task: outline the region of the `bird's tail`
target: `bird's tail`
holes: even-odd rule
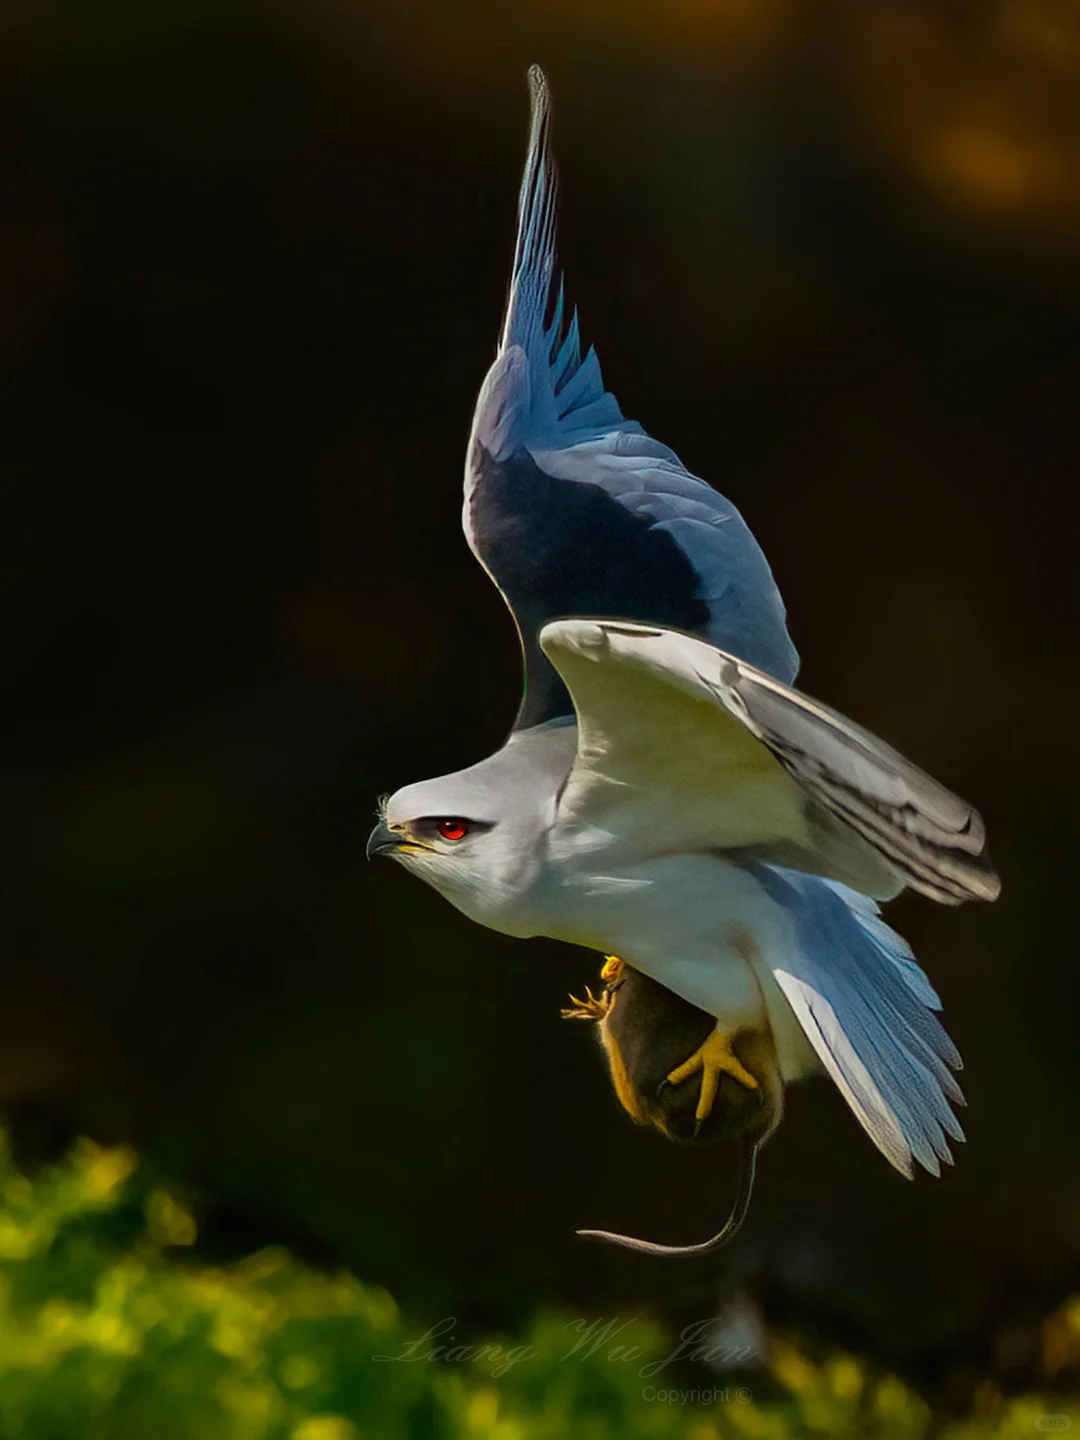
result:
[[[788,953],[771,962],[772,972],[819,1058],[870,1138],[898,1170],[910,1177],[915,1161],[936,1176],[943,1163],[951,1163],[949,1141],[963,1141],[963,1132],[951,1106],[965,1103],[953,1072],[962,1068],[959,1053],[937,1017],[942,1003],[905,942],[880,917],[876,903],[838,883],[763,864],[757,874],[770,895],[784,907],[794,926],[794,942]]]

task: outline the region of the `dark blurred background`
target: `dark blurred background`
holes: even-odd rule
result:
[[[0,337],[7,765],[0,1097],[26,1160],[55,1155],[74,1132],[131,1141],[200,1207],[204,1253],[230,1256],[272,1239],[386,1285],[411,1313],[511,1328],[545,1304],[700,1319],[738,1285],[777,1323],[865,1349],[928,1385],[960,1395],[988,1374],[1022,1385],[1047,1365],[1042,1317],[1080,1285],[1080,977],[1076,955],[1075,493],[1080,462],[1080,17],[1073,0],[524,0],[518,4],[335,0],[9,0],[0,17]],[[464,440],[502,312],[527,124],[528,63],[548,68],[563,179],[562,250],[585,330],[624,409],[738,503],[772,561],[804,660],[802,685],[893,742],[984,811],[1005,891],[996,907],[951,911],[914,898],[889,911],[938,986],[966,1066],[968,1143],[945,1178],[908,1184],[889,1170],[824,1081],[792,1094],[745,1234],[718,1264],[667,1266],[577,1242],[575,1225],[605,1225],[683,1241],[711,1230],[731,1196],[733,1156],[683,1150],[635,1129],[617,1109],[591,1037],[557,1016],[567,991],[595,978],[598,956],[484,933],[396,868],[363,863],[376,794],[483,757],[503,739],[519,695],[513,626],[458,532]]]

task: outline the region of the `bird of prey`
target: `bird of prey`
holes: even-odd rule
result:
[[[530,72],[532,119],[507,307],[496,356],[479,392],[466,459],[463,523],[467,542],[511,609],[524,654],[525,690],[512,732],[498,753],[455,774],[406,786],[384,802],[367,853],[390,855],[477,922],[514,937],[547,936],[610,954],[714,1019],[709,1033],[667,1079],[701,1076],[697,1120],[707,1119],[720,1083],[752,1093],[759,1112],[754,1147],[779,1121],[785,1085],[818,1070],[826,1071],[875,1145],[906,1176],[917,1163],[936,1175],[962,1131],[951,1106],[963,1100],[954,1076],[961,1059],[937,1017],[941,1002],[904,941],[881,920],[878,905],[908,887],[944,904],[994,899],[1000,891],[977,812],[873,735],[793,688],[799,661],[769,565],[738,510],[623,413],[603,384],[595,351],[581,352],[577,314],[566,301],[556,253],[556,186],[547,83],[535,66]],[[705,1247],[665,1247],[608,1236],[654,1253],[693,1253]]]

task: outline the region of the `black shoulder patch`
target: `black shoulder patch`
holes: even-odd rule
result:
[[[599,485],[559,479],[547,475],[524,449],[499,462],[477,441],[470,459],[474,482],[469,499],[470,541],[502,593],[516,620],[525,655],[526,689],[514,728],[525,728],[574,711],[569,694],[536,642],[540,629],[551,619],[587,616],[650,623],[690,631],[703,631],[710,621],[708,607],[697,595],[701,579],[674,537],[626,509]]]

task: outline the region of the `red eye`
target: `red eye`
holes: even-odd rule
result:
[[[459,818],[447,818],[439,821],[438,826],[439,834],[448,841],[458,841],[465,837],[469,829],[468,822]]]

